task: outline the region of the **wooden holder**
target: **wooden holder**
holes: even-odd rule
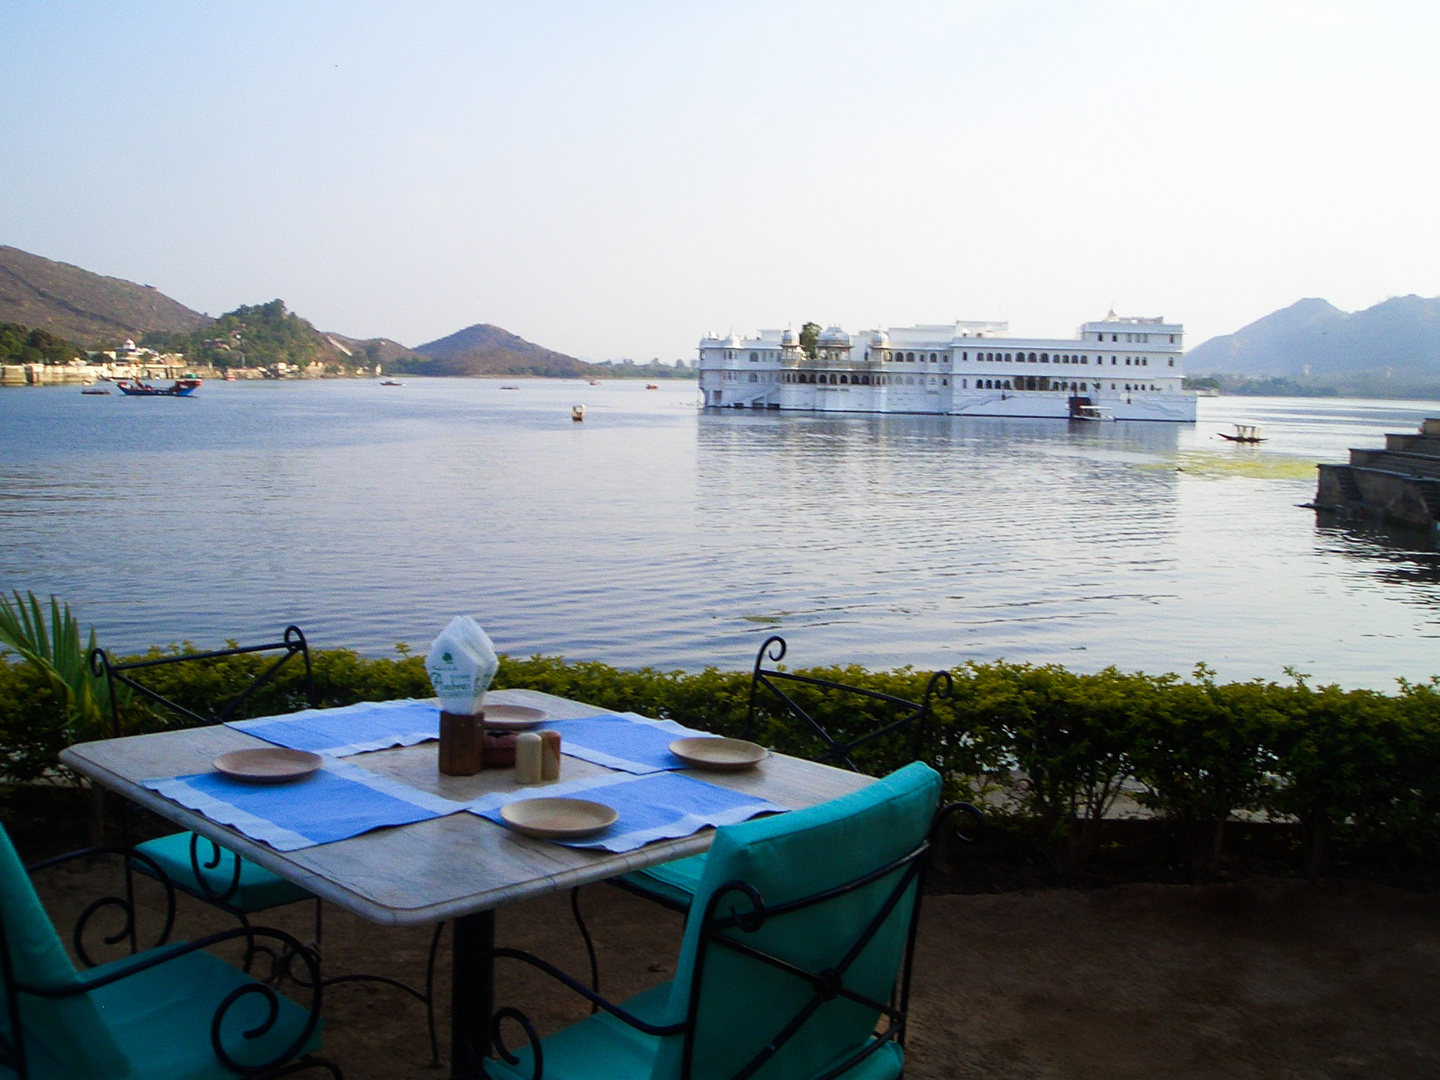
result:
[[[516,744],[517,738],[514,733],[499,731],[485,731],[484,736],[483,762],[485,768],[514,768],[516,759]]]
[[[483,711],[477,714],[454,714],[442,710],[440,714],[440,731],[438,761],[440,774],[456,776],[467,776],[479,773],[484,766],[483,737]]]

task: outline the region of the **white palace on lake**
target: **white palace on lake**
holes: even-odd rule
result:
[[[1156,318],[1120,317],[1111,312],[1104,320],[1084,323],[1075,339],[1010,338],[1006,322],[964,322],[869,331],[853,336],[835,325],[819,333],[814,360],[803,351],[794,330],[761,331],[753,338],[706,336],[699,343],[699,378],[704,406],[832,412],[895,412],[990,416],[1195,422],[1196,394],[1182,389],[1183,326]]]

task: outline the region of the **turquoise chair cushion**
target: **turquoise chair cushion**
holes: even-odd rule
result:
[[[704,869],[706,854],[701,854],[658,865],[624,875],[620,879],[626,886],[685,910],[690,905]]]
[[[917,762],[853,793],[810,808],[721,828],[709,850],[687,925],[666,1014],[667,1023],[685,1020],[705,907],[718,887],[730,880],[746,881],[772,906],[839,886],[906,855],[923,843],[938,805],[942,779],[932,768]],[[724,947],[711,947],[704,964],[692,1067],[693,1080],[721,1080],[737,1073],[812,996],[809,984]],[[814,973],[839,962],[893,889],[899,876],[891,875],[837,899],[769,920],[755,933],[732,932],[738,938]],[[786,1045],[754,1075],[759,1080],[817,1076],[871,1039],[880,1014],[842,996],[823,1004]],[[889,1000],[902,960],[916,891],[914,883],[847,971],[846,985],[880,1003]],[[683,1038],[662,1038],[652,1076],[656,1080],[679,1077]],[[721,899],[721,914],[749,910],[749,902],[736,892]]]
[[[89,995],[104,1017],[106,1026],[132,1064],[134,1080],[234,1080],[235,1074],[221,1065],[210,1044],[210,1025],[221,1000],[235,988],[259,985],[238,968],[201,950],[184,955],[91,991]],[[241,1064],[256,1065],[277,1055],[296,1039],[308,1020],[308,1010],[279,995],[279,1014],[273,1029],[255,1040],[245,1040],[241,1032],[257,1027],[268,1013],[265,999],[259,992],[244,995],[231,1007],[222,1030],[222,1044]],[[125,969],[146,956],[167,951],[169,946],[100,966],[80,976],[88,982],[112,971]],[[319,1023],[296,1056],[319,1050],[322,1039]],[[55,1073],[56,1080],[67,1074]]]
[[[201,888],[191,858],[190,846],[192,833],[182,832],[137,844],[135,849],[153,858],[177,886],[203,897],[224,893],[232,884],[235,859],[240,859],[241,871],[239,886],[235,894],[222,902],[245,913],[264,911],[274,907],[313,898],[313,894],[254,863],[222,848],[218,865],[212,870],[203,865],[213,860],[214,848],[208,839],[200,838],[197,850],[204,878],[210,889],[208,894]]]
[[[46,999],[23,993],[20,1000],[20,1013],[25,1032],[25,1048],[33,1060],[48,1062],[55,1075],[82,1080],[86,1078],[121,1078],[131,1075],[131,1065],[108,1030],[96,1005],[84,994],[62,999]],[[6,832],[0,827],[0,914],[15,976],[19,983],[49,989],[79,987],[81,978],[66,953]],[[0,984],[0,1027],[8,1040],[13,1041],[4,986]]]
[[[603,1011],[544,1040],[544,1076],[549,1080],[646,1080],[651,1074],[660,1041],[658,1037],[646,1035]],[[900,1076],[903,1058],[899,1047],[891,1043],[842,1076],[844,1080],[895,1080]],[[668,981],[627,1000],[621,1007],[648,1022],[661,1023],[672,991]],[[533,1056],[529,1046],[514,1049],[519,1062],[513,1067],[501,1062],[487,1062],[487,1072],[493,1080],[532,1080]],[[506,1026],[506,1036],[517,1029]]]
[[[549,1080],[643,1080],[650,1075],[659,1041],[658,1037],[646,1035],[603,1011],[544,1039],[543,1076]],[[668,1001],[671,987],[667,981],[624,1002],[622,1008],[650,1023],[661,1023]],[[530,1080],[533,1075],[533,1056],[529,1045],[514,1048],[520,1063],[512,1067],[502,1062],[486,1062],[492,1080]],[[507,1024],[501,1031],[505,1038],[523,1038],[515,1024]]]

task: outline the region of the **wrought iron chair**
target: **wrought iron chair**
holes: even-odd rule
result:
[[[907,760],[920,760],[933,700],[949,698],[953,683],[948,670],[931,674],[921,700],[917,702],[873,690],[764,666],[767,659],[777,665],[786,655],[786,642],[776,634],[762,644],[755,659],[743,738],[779,736],[812,760],[865,772],[856,761],[860,751],[898,740],[906,752],[899,756]],[[688,910],[707,857],[702,854],[631,873],[617,879],[614,884],[681,913]],[[797,688],[812,689],[826,695],[836,695],[855,706],[859,730],[836,737],[797,698]],[[761,714],[766,707],[778,708],[783,719],[766,723]],[[798,721],[793,731],[785,731],[783,720]],[[963,838],[972,841],[976,833]],[[571,906],[578,912],[578,901]]]
[[[318,705],[307,641],[301,629],[291,624],[278,642],[117,662],[102,648],[90,654],[91,671],[108,679],[114,735],[122,734],[117,683],[195,725],[217,725],[237,717],[254,695],[273,680],[283,667],[298,657],[304,666],[304,700],[286,701],[281,709]],[[301,887],[193,832],[182,832],[135,844],[136,850],[149,858],[134,863],[134,869],[146,874],[151,863],[158,866],[175,887],[234,916],[245,927],[250,927],[249,916],[280,906],[306,901],[314,901],[314,937],[310,948],[319,955],[323,938],[323,909],[320,899]],[[216,683],[219,707],[193,708],[176,702],[143,680],[146,674],[181,665],[202,665],[232,657],[259,654],[278,654],[245,681],[237,693]],[[433,1067],[440,1063],[434,1008],[434,969],[443,924],[438,925],[431,940],[423,992],[399,980],[382,975],[348,974],[324,979],[324,986],[356,981],[379,982],[409,994],[425,1004]],[[256,945],[247,950],[244,969],[248,972],[256,954],[265,953],[271,957],[272,981],[287,973],[303,984],[292,969],[290,953]],[[128,844],[128,824],[123,834]]]
[[[338,1067],[315,1055],[321,1044],[319,961],[297,939],[278,931],[248,925],[190,942],[167,943],[175,913],[175,892],[160,866],[143,854],[127,848],[86,849],[35,865],[36,871],[77,857],[109,853],[143,865],[165,887],[165,920],[153,947],[95,966],[82,939],[91,914],[116,907],[125,915],[125,926],[106,942],[134,941],[136,922],[132,878],[126,873],[125,897],[105,897],[86,908],[74,932],[76,950],[86,968],[79,971],[69,959],[6,833],[0,827],[0,966],[4,995],[0,1037],[0,1074],[24,1080],[219,1080],[237,1075],[270,1079],[317,1067],[342,1080]],[[237,938],[251,944],[258,937],[269,938],[308,968],[312,1000],[309,1009],[296,1004],[204,949]]]
[[[850,795],[814,807],[718,829],[688,913],[675,978],[617,1006],[531,953],[497,948],[493,957],[523,962],[560,981],[602,1011],[541,1041],[521,1010],[507,1006],[493,1013],[491,1029],[500,1062],[485,1062],[489,1077],[507,1080],[745,1080],[832,1080],[839,1077],[890,1080],[901,1073],[922,876],[933,832],[950,809],[936,814],[942,778],[918,761]],[[528,1045],[513,1053],[503,1041],[507,1020],[523,1030]]]

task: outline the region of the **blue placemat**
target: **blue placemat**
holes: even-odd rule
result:
[[[350,838],[375,829],[428,820],[466,809],[466,804],[454,802],[409,787],[344,761],[327,760],[320,770],[300,780],[282,784],[248,784],[215,772],[142,781],[144,786],[219,823],[233,827],[246,836],[264,842],[279,851],[291,851]]]
[[[633,713],[613,714],[555,721],[544,724],[541,729],[553,729],[562,735],[562,753],[616,770],[637,774],[687,768],[686,764],[668,750],[669,743],[679,738],[704,737],[707,733],[687,728],[673,721],[651,720]]]
[[[789,808],[766,800],[668,771],[620,777],[592,777],[485,796],[469,804],[470,811],[503,825],[499,810],[506,803],[532,798],[569,797],[591,800],[614,808],[620,815],[615,823],[599,834],[574,840],[556,842],[579,848],[598,848],[617,853],[628,852],[655,840],[688,836],[706,827],[733,824],[766,812],[783,812]]]
[[[411,745],[439,738],[439,707],[433,703],[412,699],[382,702],[369,702],[329,709],[311,709],[287,715],[228,722],[228,726],[279,746],[340,757],[393,747]]]

